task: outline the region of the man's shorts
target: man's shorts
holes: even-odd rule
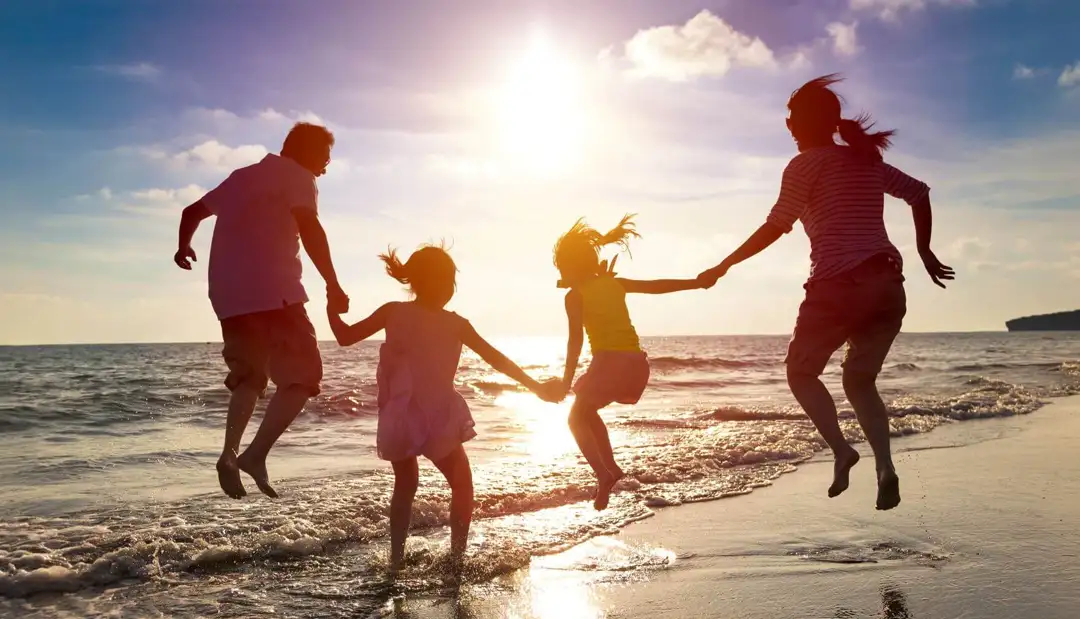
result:
[[[903,285],[904,279],[898,264],[885,254],[870,259],[848,272],[827,280],[809,283],[789,346],[786,361],[789,371],[820,376],[833,353],[846,342],[847,349],[843,363],[844,373],[855,373],[877,377],[902,324],[906,311],[906,297]]]
[[[312,396],[319,394],[322,375],[322,364],[315,331],[302,304],[295,304],[279,309],[230,317],[221,321],[224,348],[222,354],[230,370],[224,384],[232,391],[244,384],[263,392],[271,378],[278,388],[297,386],[306,387]]]

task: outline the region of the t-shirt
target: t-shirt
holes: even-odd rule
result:
[[[617,351],[641,351],[640,342],[635,329],[632,324],[626,303],[626,293],[622,284],[615,278],[609,275],[600,275],[575,288],[581,294],[583,302],[583,323],[593,354],[600,350]]]
[[[307,302],[308,298],[301,281],[302,272],[299,232],[292,210],[298,207],[317,212],[318,193],[314,175],[292,159],[269,154],[258,163],[236,170],[222,183],[203,197],[202,202],[217,218],[212,239],[208,273],[210,300],[219,320],[234,316],[276,309],[289,305]]]
[[[836,145],[807,150],[794,157],[784,171],[779,198],[766,220],[789,233],[795,221],[801,220],[811,243],[811,269],[809,282],[836,277],[877,254],[886,254],[901,263],[900,253],[888,238],[884,223],[884,194],[888,194],[912,204],[927,195],[930,187],[888,164],[878,161],[869,161],[846,146]]]

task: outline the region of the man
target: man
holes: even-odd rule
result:
[[[212,242],[208,276],[210,300],[222,327],[223,355],[229,370],[225,383],[231,392],[223,452],[217,463],[218,481],[225,494],[237,499],[247,495],[240,477],[241,470],[250,475],[265,495],[278,497],[269,483],[265,460],[270,449],[301,411],[310,397],[319,394],[322,365],[315,332],[303,306],[309,300],[301,281],[300,241],[326,283],[328,307],[337,312],[348,312],[349,299],[338,283],[324,230],[318,218],[316,177],[325,173],[335,138],[325,127],[298,122],[286,136],[280,155],[269,154],[258,163],[234,171],[226,180],[200,200],[184,209],[179,228],[179,245],[173,261],[181,268],[190,271],[196,258],[190,243],[201,221],[213,215],[217,216]],[[255,438],[244,452],[238,455],[239,444],[257,402],[271,378],[277,387]]]

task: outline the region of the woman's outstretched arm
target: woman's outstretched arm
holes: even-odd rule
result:
[[[786,231],[771,222],[766,222],[755,231],[745,242],[718,265],[703,272],[698,276],[698,280],[703,286],[708,287],[715,284],[716,280],[724,276],[730,268],[756,255],[776,242]]]

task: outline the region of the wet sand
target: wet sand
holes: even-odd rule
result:
[[[831,462],[818,457],[768,487],[737,498],[660,509],[653,518],[629,526],[616,535],[596,538],[558,555],[534,559],[529,567],[483,584],[469,585],[454,593],[401,598],[386,604],[385,616],[428,618],[457,617],[563,619],[683,617],[746,619],[875,617],[887,619],[1006,618],[1075,619],[1080,609],[1080,397],[1059,400],[1031,415],[949,425],[931,433],[894,440],[904,502],[892,512],[874,511],[873,461],[865,445],[858,446],[865,457],[852,472],[852,486],[843,496],[830,500],[825,494],[831,479]]]

